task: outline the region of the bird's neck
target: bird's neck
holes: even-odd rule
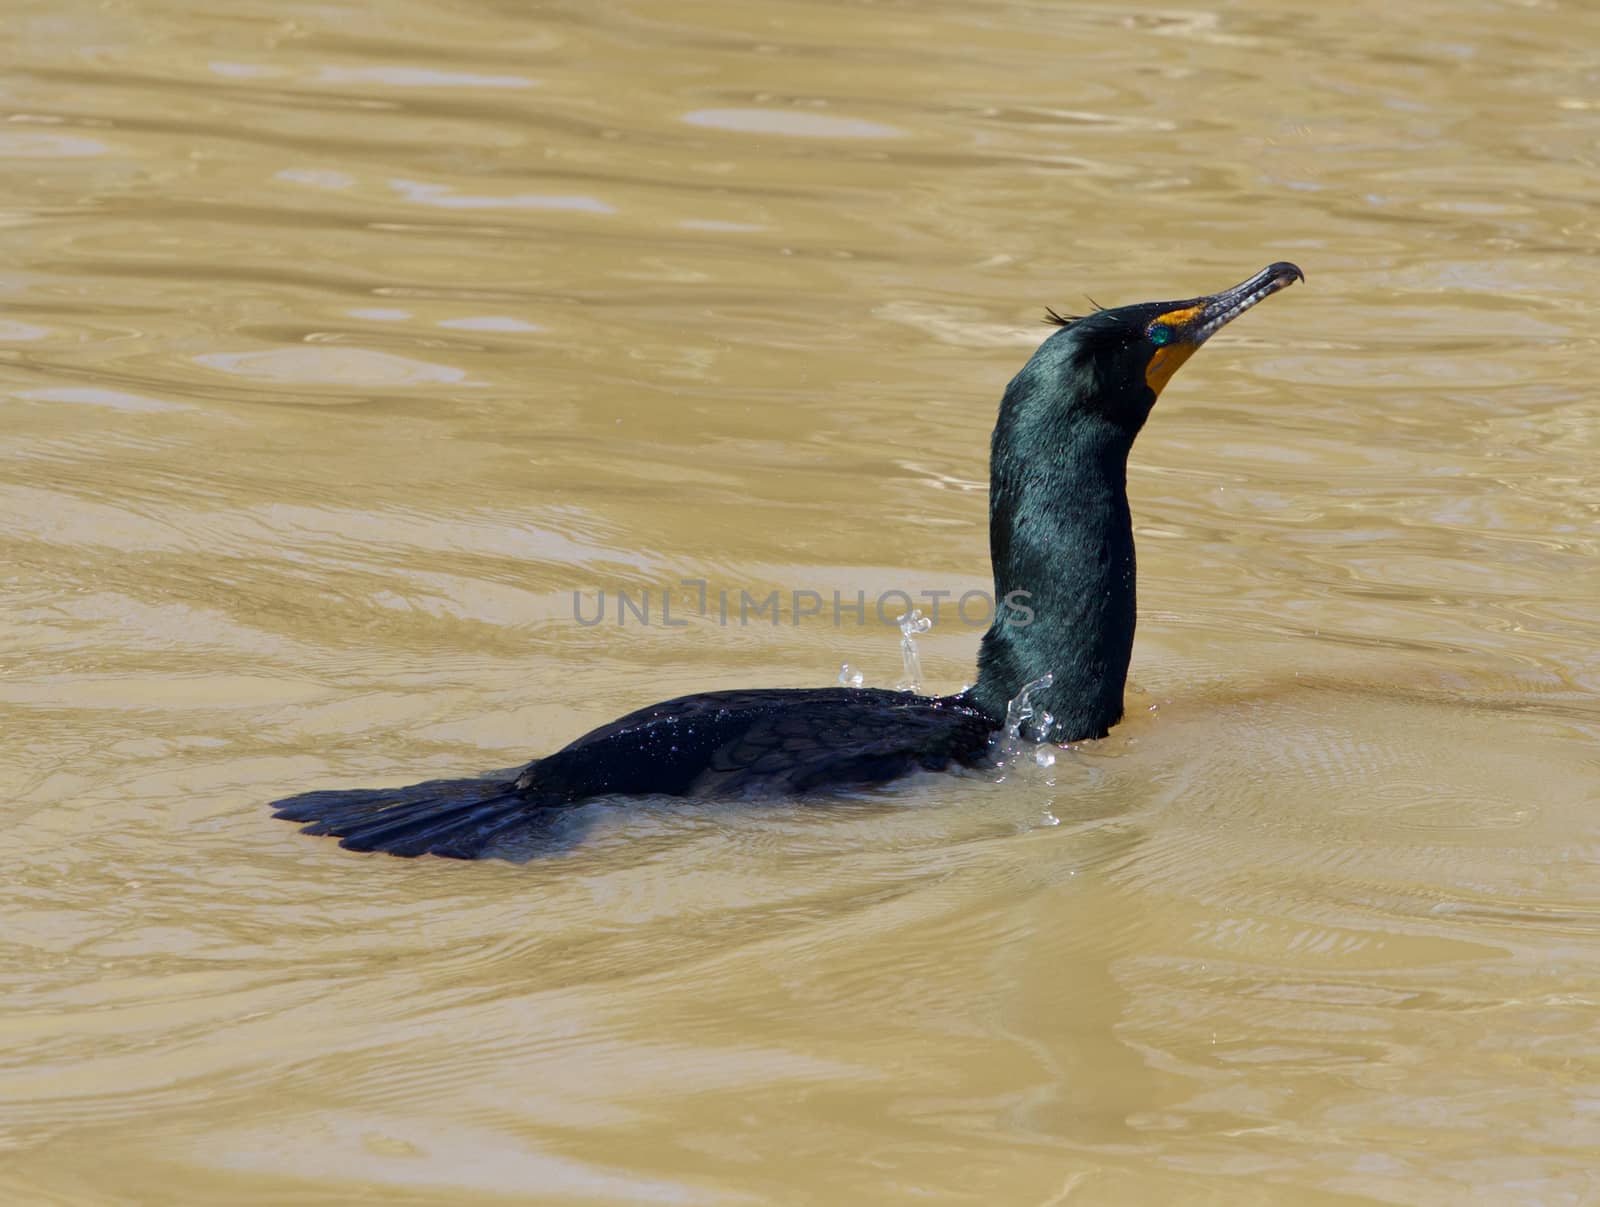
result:
[[[1132,437],[1111,425],[1087,418],[1066,429],[1009,423],[1004,407],[992,449],[990,527],[996,613],[980,649],[978,681],[969,697],[997,721],[1024,687],[1050,677],[1029,692],[1036,723],[1044,711],[1055,719],[1048,735],[1033,730],[1031,736],[1067,741],[1103,736],[1120,718],[1136,619],[1135,553],[1126,487],[1126,464]]]

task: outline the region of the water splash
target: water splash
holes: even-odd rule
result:
[[[1002,782],[1015,772],[1031,767],[1043,771],[1046,786],[1054,787],[1054,769],[1057,757],[1056,748],[1039,738],[1039,734],[1047,734],[1054,725],[1053,715],[1035,705],[1034,696],[1051,685],[1054,676],[1048,673],[1024,686],[1008,704],[1004,725],[995,739],[995,764]]]
[[[930,631],[933,625],[932,619],[925,616],[920,609],[913,609],[897,618],[901,633],[901,650],[903,665],[903,676],[895,690],[915,692],[919,689],[922,677],[920,658],[915,639],[917,635]]]
[[[1024,685],[1017,695],[1008,704],[1004,730],[1005,738],[1012,743],[1023,741],[1046,741],[1054,724],[1054,717],[1049,711],[1037,709],[1033,697],[1053,684],[1053,673],[1046,674]],[[1025,727],[1032,731],[1024,736]],[[1037,718],[1036,724],[1028,725]]]
[[[1035,828],[1060,826],[1061,821],[1054,811],[1058,759],[1062,753],[1071,754],[1071,749],[1053,746],[1048,739],[1055,726],[1055,717],[1036,703],[1036,697],[1053,683],[1053,675],[1048,673],[1024,686],[1008,704],[1005,722],[996,740],[995,767],[1000,772],[996,782],[1005,782],[1013,778],[1042,787],[1046,793],[1038,819],[1031,824]]]
[[[865,681],[865,674],[854,669],[847,661],[841,664],[837,682],[842,686],[853,688],[862,687]]]

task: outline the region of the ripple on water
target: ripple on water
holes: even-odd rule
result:
[[[208,353],[193,358],[198,365],[231,375],[296,385],[405,387],[444,384],[465,384],[469,375],[465,370],[377,351],[341,346],[299,345],[246,353]]]
[[[105,142],[84,136],[43,130],[12,129],[0,131],[0,158],[17,159],[74,159],[100,157],[109,154],[111,149]]]
[[[0,343],[18,343],[42,340],[53,334],[52,329],[34,324],[8,319],[0,319]]]
[[[821,139],[857,139],[876,140],[908,137],[905,131],[887,124],[857,118],[797,109],[712,108],[692,111],[683,115],[682,121],[689,125],[740,133],[773,135],[796,138]]]
[[[533,78],[519,75],[494,75],[464,71],[445,71],[432,68],[389,64],[368,66],[326,66],[321,69],[316,77],[320,82],[337,83],[373,83],[404,88],[525,89],[535,87],[541,82]]]
[[[193,411],[194,407],[103,387],[85,386],[81,387],[42,387],[18,392],[16,396],[33,401],[103,407],[126,412],[141,413]]]
[[[392,179],[389,186],[410,203],[450,210],[546,210],[579,212],[606,215],[617,213],[616,206],[590,195],[573,194],[520,193],[512,194],[467,194],[456,191],[452,186],[405,179]]]
[[[439,321],[437,325],[445,329],[492,333],[537,333],[543,330],[539,325],[510,316],[502,315],[484,315],[482,316],[467,316]]]

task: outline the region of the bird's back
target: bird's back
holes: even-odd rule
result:
[[[641,709],[598,728],[517,773],[425,783],[402,788],[315,792],[277,802],[277,816],[307,823],[307,833],[338,835],[348,849],[475,858],[537,838],[567,809],[596,798],[631,796],[760,797],[792,796],[883,783],[920,770],[939,771],[986,761],[995,722],[963,697],[930,697],[873,688],[731,690],[680,697]]]
[[[928,697],[876,688],[732,690],[691,695],[648,706],[588,733],[556,753],[531,765],[517,782],[523,790],[577,799],[610,794],[651,794],[707,796],[789,794],[889,780],[918,769],[939,770],[983,761],[994,722],[960,697]]]

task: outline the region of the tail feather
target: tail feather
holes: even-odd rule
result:
[[[403,856],[430,854],[463,859],[480,859],[521,830],[539,830],[555,811],[517,790],[514,784],[520,768],[488,777],[432,781],[400,788],[323,791],[307,793],[276,802],[274,817],[304,823],[302,833],[340,836],[343,848],[363,851],[381,851]]]

